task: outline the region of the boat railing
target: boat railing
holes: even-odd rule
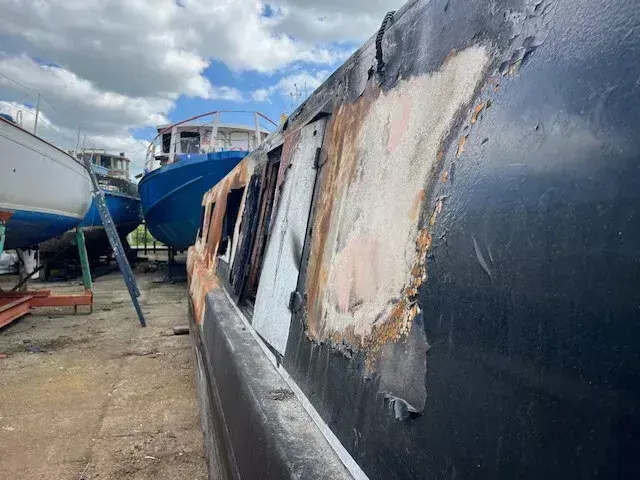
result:
[[[212,152],[241,150],[246,151],[251,151],[257,148],[264,139],[279,125],[261,112],[253,111],[229,110],[217,110],[198,115],[166,126],[159,127],[157,135],[150,143],[146,153],[145,174],[162,166],[176,162],[181,155],[192,154],[204,154]]]

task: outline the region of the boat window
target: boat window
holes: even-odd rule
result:
[[[163,133],[162,136],[162,153],[167,153],[167,155],[170,151],[171,139],[171,133]]]
[[[106,168],[111,168],[111,164],[110,159],[108,156],[103,155],[101,156],[100,157],[100,165]]]
[[[211,203],[209,215],[208,222],[206,226],[207,230],[206,234],[206,238],[205,242],[208,243],[209,241],[210,236],[212,228],[212,222],[213,216],[215,209],[215,203]]]
[[[227,204],[224,218],[220,245],[218,249],[218,255],[222,256],[226,255],[233,240],[233,236],[245,188],[244,186],[243,188],[231,190],[227,196]]]
[[[262,267],[263,258],[265,253],[270,225],[270,221],[274,202],[281,156],[282,154],[282,145],[276,149],[268,153],[269,161],[268,169],[262,189],[260,207],[260,216],[259,225],[255,233],[255,240],[253,254],[254,261],[251,266],[247,283],[244,288],[243,299],[251,304],[255,301]]]
[[[204,221],[205,217],[206,205],[203,205],[201,208],[200,222],[199,223],[200,227],[198,231],[198,239],[201,239],[204,227]]]
[[[199,153],[200,149],[200,136],[199,132],[192,132],[186,131],[180,133],[180,148],[182,153]]]

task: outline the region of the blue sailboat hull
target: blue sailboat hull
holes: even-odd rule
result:
[[[75,227],[80,223],[78,218],[52,214],[20,210],[14,210],[6,226],[6,237],[4,249],[8,250],[10,249],[35,247],[40,243],[48,239],[62,235],[64,232]]]
[[[139,198],[133,196],[115,192],[105,191],[105,200],[113,221],[119,234],[125,235],[131,232],[142,222],[141,203]],[[91,206],[85,217],[79,226],[84,229],[97,228],[104,228],[95,202],[92,202]]]
[[[142,216],[140,200],[137,196],[104,190],[106,203],[119,236],[123,238],[137,227],[142,221]],[[77,225],[85,235],[87,252],[90,259],[96,259],[110,251],[111,247],[95,203],[93,200],[90,208],[82,221]],[[64,255],[76,256],[75,249],[70,248],[74,238],[74,231],[65,231],[62,235],[40,244],[40,251],[45,257],[58,254],[63,250],[68,251]]]
[[[244,151],[225,151],[196,155],[185,155],[177,162],[164,166],[145,175],[138,185],[144,216],[149,230],[154,237],[161,242],[177,249],[185,249],[194,243],[200,224],[201,203],[204,193],[223,178],[248,154]]]

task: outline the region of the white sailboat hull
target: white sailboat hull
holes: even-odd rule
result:
[[[59,235],[80,223],[90,206],[92,198],[91,180],[88,173],[80,162],[63,151],[12,123],[0,117],[0,215],[10,215],[7,225],[5,248],[26,248]]]

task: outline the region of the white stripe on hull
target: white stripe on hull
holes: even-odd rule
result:
[[[33,212],[47,213],[82,219],[91,205],[91,183],[89,175],[81,164],[71,156],[14,124],[0,118],[0,210],[23,210]]]

